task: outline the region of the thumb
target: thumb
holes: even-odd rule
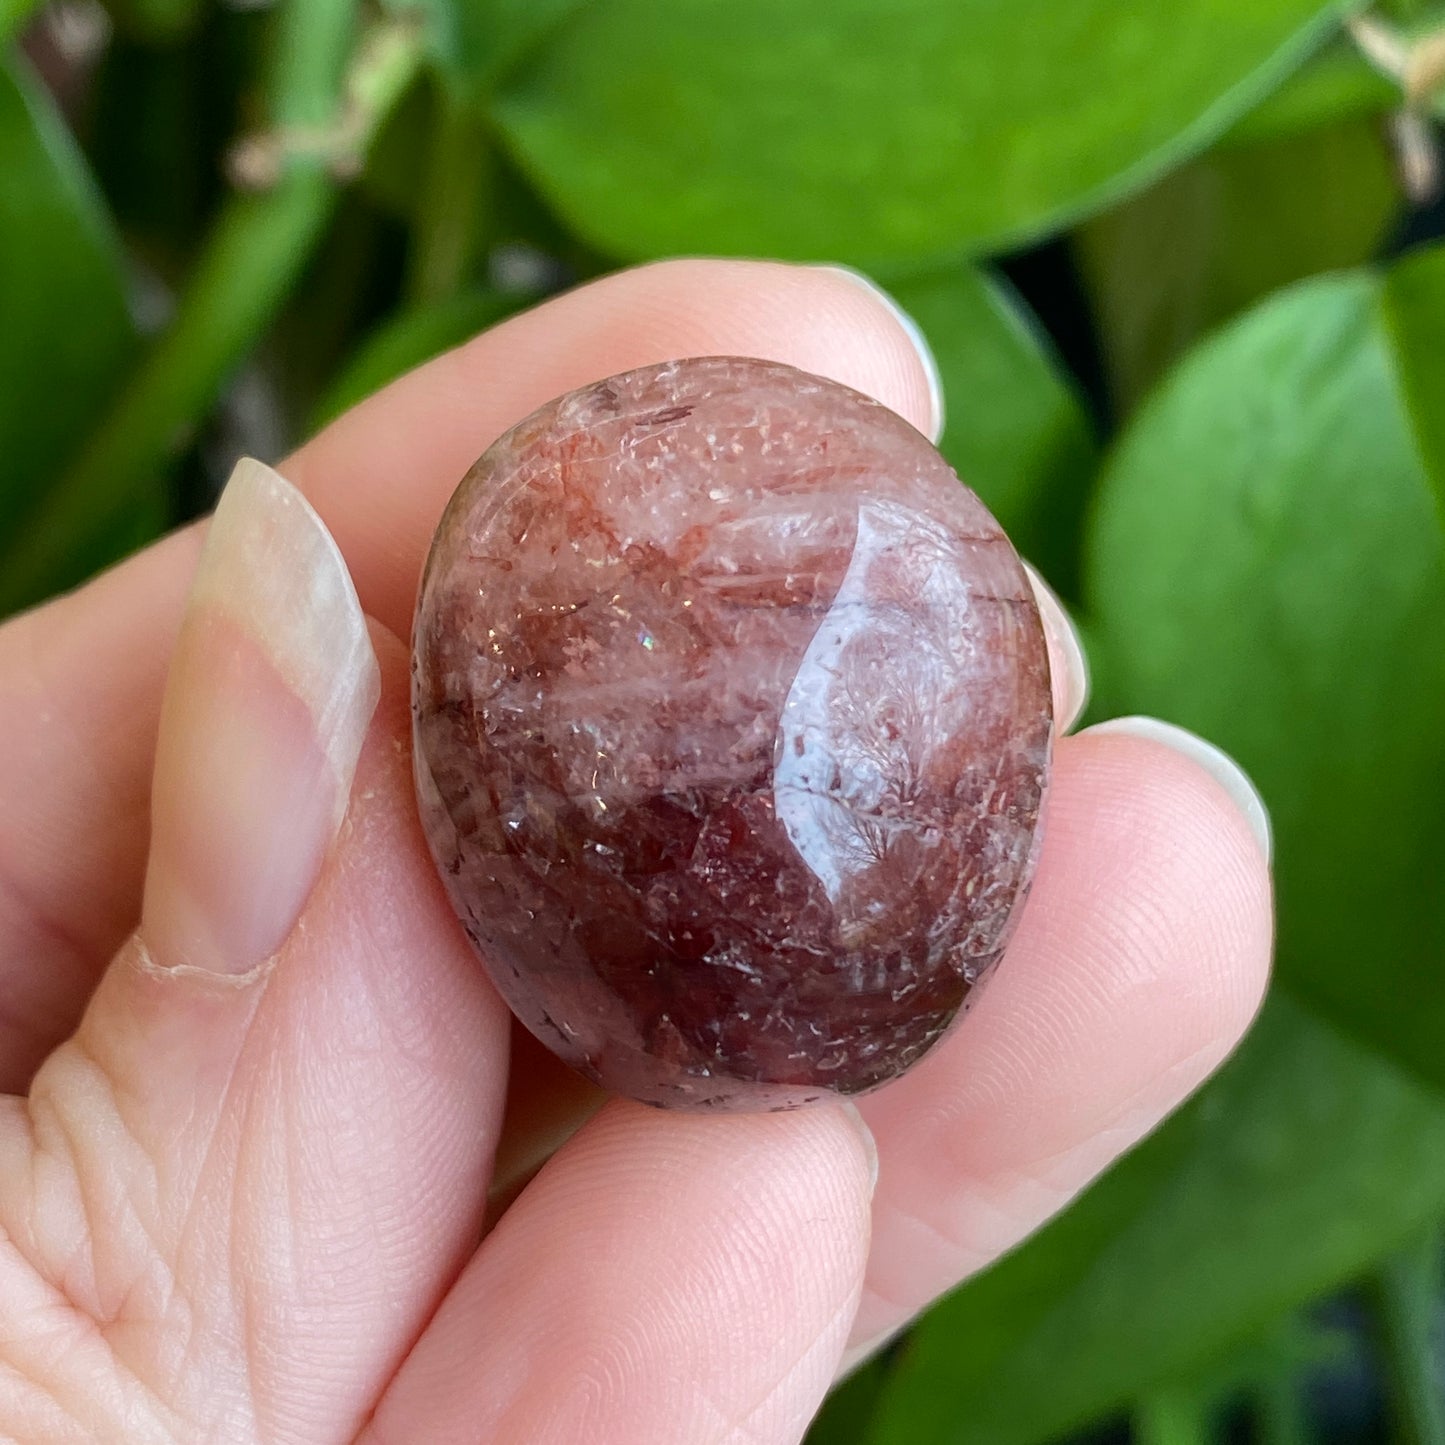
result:
[[[169,1193],[184,1187],[215,1126],[237,1058],[278,950],[296,922],[336,836],[380,683],[364,617],[340,554],[311,507],[283,478],[254,460],[239,463],[210,524],[169,670],[159,727],[152,790],[152,825],[141,921],[105,973],[73,1040],[44,1064],[31,1089],[31,1113],[43,1119],[47,1099],[61,1100],[94,1119],[109,1096],[124,1097],[129,1139],[177,1175],[155,1182]]]
[[[139,941],[141,966],[245,985],[265,970],[299,915],[342,820],[362,743],[379,696],[378,670],[362,612],[340,552],[303,496],[269,468],[247,458],[238,465],[211,524],[176,649],[162,709],[152,795],[152,836]]]
[[[161,712],[152,789],[151,835],[141,923],[104,978],[81,1026],[79,1041],[109,1077],[133,1091],[139,1114],[167,1133],[182,1109],[194,1128],[218,1104],[278,949],[296,924],[342,821],[364,738],[379,695],[379,675],[365,620],[343,560],[325,527],[299,492],[272,470],[247,458],[237,466],[210,524],[174,653]]]
[[[109,966],[76,1034],[41,1066],[26,1107],[13,1099],[0,1119],[0,1233],[83,1318],[68,1364],[73,1391],[91,1394],[117,1371],[92,1356],[108,1350],[151,1389],[143,1404],[115,1403],[117,1425],[93,1430],[94,1438],[147,1440],[130,1423],[157,1398],[181,1399],[185,1425],[156,1438],[349,1440],[477,1237],[505,1084],[507,1012],[484,980],[446,902],[420,836],[407,758],[406,652],[384,628],[369,630],[339,553],[313,510],[282,478],[255,463],[240,465],[212,521],[174,655],[161,715],[153,790],[154,819],[140,927]],[[52,1375],[46,1325],[32,1365]],[[0,1250],[0,1315],[8,1319],[5,1251]],[[33,1438],[35,1432],[9,1430],[0,1390],[0,1437]]]
[[[363,615],[336,546],[306,502],[280,476],[253,462],[242,462],[220,502],[201,557],[167,682],[153,779],[153,824],[141,923],[107,970],[76,1034],[41,1067],[27,1102],[7,1099],[0,1120],[0,1234],[12,1247],[0,1257],[0,1313],[7,1321],[8,1362],[19,1377],[48,1382],[42,1391],[0,1391],[0,1434],[37,1439],[26,1400],[61,1401],[75,1418],[95,1421],[94,1438],[162,1438],[141,1428],[175,1387],[175,1340],[239,1338],[221,1269],[197,1269],[196,1258],[227,1255],[236,1229],[227,1209],[246,1135],[226,1100],[251,1027],[271,982],[271,960],[292,931],[338,832],[367,726],[379,696],[379,673]],[[198,1410],[236,1418],[249,1408],[221,1371]],[[225,1157],[219,1208],[193,1209],[207,1158]],[[15,1409],[30,1423],[13,1430]]]

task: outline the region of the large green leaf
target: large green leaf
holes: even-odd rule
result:
[[[1282,998],[1276,998],[1237,1058],[1199,1098],[1032,1242],[937,1307],[915,1331],[874,1407],[867,1445],[1032,1445],[1124,1405],[1145,1389],[1189,1374],[1222,1359],[1286,1310],[1358,1273],[1445,1209],[1445,1105],[1434,1095]]]
[[[1313,128],[1364,116],[1380,117],[1400,106],[1401,88],[1369,63],[1349,37],[1342,35],[1326,45],[1250,112],[1246,113],[1221,139],[1221,145],[1252,145],[1299,135]]]
[[[861,1445],[878,1403],[889,1373],[887,1356],[874,1358],[856,1371],[830,1394],[812,1423],[806,1437],[805,1445]]]
[[[1076,574],[1078,525],[1097,457],[1089,420],[1040,327],[1009,286],[968,265],[956,265],[942,272],[898,282],[890,289],[922,328],[938,361],[947,403],[947,427],[940,447],[962,477],[985,500],[1020,549],[1063,590],[1072,590]]]
[[[1115,394],[1123,408],[1132,407],[1172,361],[1205,331],[1283,285],[1315,273],[1359,264],[1371,259],[1402,203],[1391,157],[1379,125],[1359,117],[1265,144],[1218,150],[1174,172],[1142,194],[1087,223],[1079,233],[1079,250],[1100,326],[1101,340]]]
[[[1388,279],[1385,294],[1385,314],[1391,330],[1398,373],[1418,444],[1445,522],[1445,246],[1413,254],[1394,268]]]
[[[1089,554],[1096,645],[1104,647],[1110,708],[1153,713],[1195,728],[1228,748],[1251,771],[1270,805],[1276,826],[1280,971],[1307,1000],[1439,1083],[1445,1083],[1445,566],[1445,549],[1382,300],[1386,285],[1373,275],[1353,274],[1310,282],[1271,301],[1194,353],[1139,416],[1106,470]]]
[[[26,510],[76,446],[85,428],[112,393],[133,351],[135,337],[124,299],[120,253],[105,212],[72,139],[49,100],[18,60],[0,63],[0,319],[0,530]]]
[[[1211,139],[1289,72],[1346,6],[1331,0],[929,0],[597,0],[577,13],[505,81],[493,109],[524,163],[577,232],[613,254],[630,257],[694,251],[847,258],[880,264],[965,248],[976,253],[1037,234],[1138,184]]]
[[[586,0],[448,0],[453,12],[458,44],[454,59],[463,83],[480,94],[584,4]]]
[[[588,0],[382,0],[383,8],[398,15],[421,13],[430,29],[431,48],[441,74],[457,94],[474,100],[484,97],[499,77],[556,29]]]

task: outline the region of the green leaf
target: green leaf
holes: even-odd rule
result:
[[[265,195],[243,195],[228,202],[212,228],[172,323],[151,348],[77,455],[8,538],[0,569],[0,615],[35,602],[59,588],[75,584],[96,565],[124,553],[124,518],[147,496],[187,436],[271,320],[321,232],[331,208],[334,187],[324,173],[298,169]]]
[[[174,317],[67,471],[27,516],[0,569],[0,613],[33,602],[52,589],[78,581],[77,564],[117,533],[118,520],[169,463],[178,445],[215,402],[229,378],[272,323],[325,228],[335,200],[335,179],[324,155],[293,154],[275,184],[262,193],[233,196],[221,209],[201,246]],[[363,157],[377,127],[416,73],[421,41],[411,28],[391,23],[371,27],[349,70],[334,48],[345,44],[356,0],[326,0],[325,5],[287,5],[277,13],[274,117],[283,132],[335,116],[345,100],[350,130],[347,140],[358,159]]]
[[[876,1357],[855,1372],[830,1394],[811,1426],[804,1445],[860,1445],[865,1440],[870,1421],[887,1379],[888,1369],[885,1357]]]
[[[938,361],[947,403],[947,427],[940,447],[963,479],[979,493],[1019,547],[1060,589],[1073,591],[1077,572],[1077,539],[1084,503],[1095,468],[1096,451],[1090,424],[1079,398],[1040,327],[1010,287],[970,266],[957,265],[943,272],[894,283],[891,293],[923,329]]]
[[[1283,998],[1276,997],[1240,1053],[1205,1092],[1027,1246],[942,1303],[918,1326],[882,1392],[867,1445],[1031,1445],[1122,1407],[1143,1391],[1187,1376],[1241,1345],[1284,1312],[1366,1267],[1445,1207],[1445,1108],[1433,1095]]]
[[[491,232],[494,159],[484,119],[477,109],[448,90],[442,92],[420,166],[423,176],[411,222],[405,291],[410,304],[423,305],[444,301],[462,289]]]
[[[1391,158],[1378,125],[1358,118],[1271,143],[1215,151],[1170,174],[1149,190],[1083,226],[1078,236],[1080,257],[1100,325],[1103,348],[1115,395],[1123,410],[1131,408],[1173,360],[1206,331],[1281,286],[1311,274],[1359,264],[1371,259],[1402,203]]]
[[[358,181],[358,188],[377,207],[403,221],[408,221],[414,213],[425,170],[419,161],[426,149],[436,115],[438,96],[426,73],[422,72],[401,97],[380,128],[366,160],[365,168]]]
[[[1357,273],[1309,282],[1267,303],[1193,353],[1138,416],[1102,478],[1087,571],[1110,709],[1149,712],[1192,727],[1233,752],[1259,784],[1273,815],[1276,834],[1280,972],[1307,1001],[1438,1083],[1445,1083],[1445,889],[1445,547],[1402,388],[1381,279]]]
[[[460,57],[466,78],[478,93],[489,87],[549,35],[558,31],[573,13],[579,11],[586,0],[453,0],[462,47]]]
[[[1146,1393],[1136,1406],[1132,1418],[1132,1433],[1137,1445],[1212,1445],[1218,1434],[1217,1403],[1206,1394],[1190,1387],[1165,1386]]]
[[[441,72],[458,95],[479,98],[486,95],[496,80],[577,11],[586,0],[383,0],[384,8],[397,13],[419,10],[428,17],[432,32],[432,46]]]
[[[849,259],[874,265],[958,251],[983,252],[1038,235],[1123,193],[1210,141],[1289,73],[1346,8],[1336,0],[995,0],[790,0],[595,0],[556,33],[500,87],[492,109],[519,156],[573,229],[608,253],[630,258],[694,251]]]
[[[1391,333],[1399,377],[1414,433],[1436,496],[1441,518],[1445,522],[1445,246],[1414,253],[1394,268],[1388,278],[1385,293],[1385,314]]]
[[[1251,145],[1298,135],[1314,127],[1366,116],[1381,116],[1401,105],[1400,87],[1371,66],[1351,40],[1343,35],[1324,47],[1259,105],[1247,113],[1221,139],[1221,145]]]
[[[367,340],[329,390],[318,412],[315,425],[321,426],[400,375],[478,333],[535,300],[531,295],[478,290],[457,295],[443,303],[399,314]]]
[[[112,393],[134,352],[135,336],[125,303],[120,251],[104,209],[73,140],[49,100],[18,60],[0,64],[0,318],[0,457],[0,531],[33,504]]]

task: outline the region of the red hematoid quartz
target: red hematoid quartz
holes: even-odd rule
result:
[[[655,1104],[695,1108],[774,1108],[870,1089],[905,1070],[938,1040],[1001,951],[1032,873],[1052,738],[1049,671],[1039,612],[1018,558],[994,519],[921,435],[890,410],[846,388],[775,363],[708,357],[643,368],[582,389],[544,406],[493,445],[464,479],[440,523],[422,586],[414,641],[416,775],[426,833],[455,908],[503,994],[523,1021],[560,1056],[611,1089]]]

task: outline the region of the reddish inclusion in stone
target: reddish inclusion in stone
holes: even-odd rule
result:
[[[414,700],[417,784],[427,836],[455,908],[493,978],[520,1018],[560,1056],[610,1088],[652,1103],[683,1107],[772,1108],[867,1090],[901,1073],[938,1041],[1001,951],[1033,870],[1052,734],[1048,662],[1038,610],[1017,557],[996,522],[923,437],[894,413],[848,389],[773,362],[707,357],[640,369],[572,393],[542,408],[494,444],[463,480],[440,523],[424,578],[415,629]]]

